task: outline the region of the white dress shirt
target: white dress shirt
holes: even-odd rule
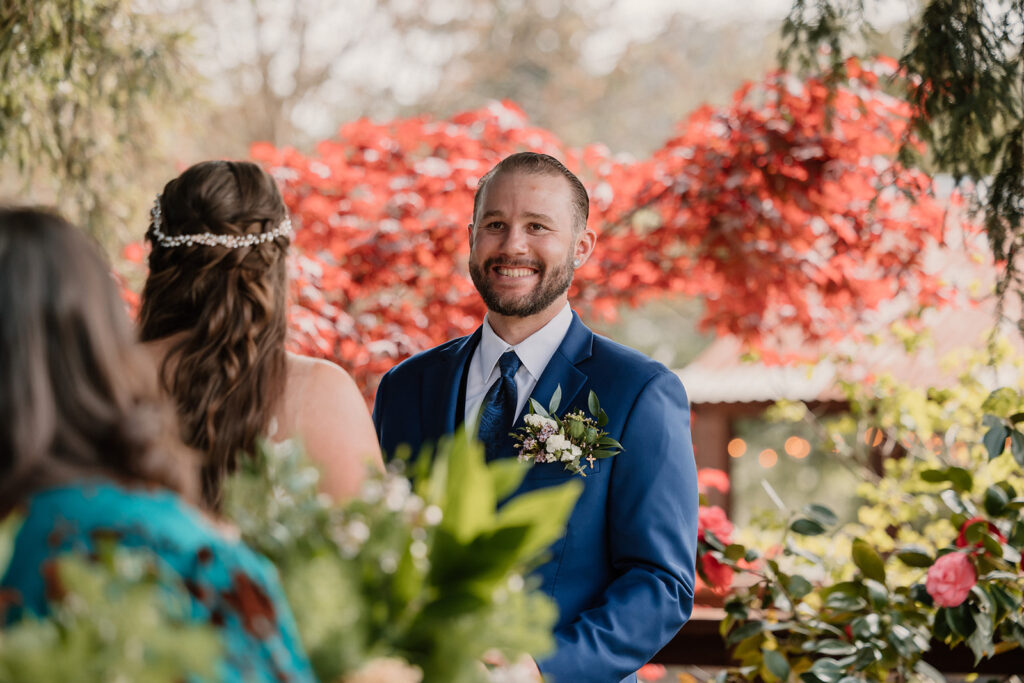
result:
[[[573,316],[568,301],[560,312],[539,330],[515,346],[509,345],[496,334],[485,317],[482,327],[481,339],[470,360],[466,385],[465,415],[467,424],[475,424],[477,413],[489,388],[500,376],[499,360],[502,354],[509,350],[514,350],[522,363],[515,376],[517,391],[516,418],[522,413],[540,377],[554,353],[562,342],[572,322]]]

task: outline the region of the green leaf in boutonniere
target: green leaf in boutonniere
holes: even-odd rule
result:
[[[598,427],[604,427],[608,422],[608,416],[601,408],[598,398],[595,392],[591,390],[588,397],[588,407],[592,416],[593,416],[597,423]]]
[[[529,398],[529,405],[532,413],[540,415],[549,419],[550,415],[539,402],[532,398]]]
[[[560,403],[562,393],[560,385],[557,385],[555,390],[552,395],[549,404],[548,412],[553,415],[557,413]]]

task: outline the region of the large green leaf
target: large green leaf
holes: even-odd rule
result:
[[[475,584],[504,576],[522,561],[524,546],[530,533],[529,524],[522,524],[489,529],[466,543],[443,529],[438,531],[431,556],[430,576],[432,581],[442,586],[456,583]]]
[[[967,644],[975,655],[975,664],[985,657],[991,657],[994,653],[994,645],[993,641],[994,629],[991,613],[972,610],[972,615],[974,619],[975,629],[967,639]]]
[[[750,637],[763,632],[765,627],[765,622],[758,620],[745,623],[728,634],[725,641],[729,645],[734,645]]]
[[[855,564],[865,577],[869,578],[884,584],[886,579],[886,573],[884,563],[878,553],[866,542],[859,538],[853,540],[852,549],[852,557]]]
[[[549,402],[548,410],[551,415],[557,414],[560,406],[562,395],[561,385],[557,385],[554,391]]]
[[[925,568],[929,567],[934,563],[934,559],[928,551],[923,546],[907,545],[897,549],[895,556],[902,562],[908,566],[918,568]]]
[[[814,536],[823,534],[826,530],[824,526],[818,521],[808,518],[801,517],[794,520],[790,525],[790,529],[796,533],[807,536]]]
[[[529,464],[520,462],[515,458],[499,458],[490,462],[487,466],[491,476],[493,489],[497,500],[502,501],[511,495],[518,489],[529,470]]]
[[[1015,429],[1010,430],[1011,446],[1011,450],[1013,457],[1018,464],[1024,467],[1024,434]]]
[[[818,522],[825,527],[833,526],[838,523],[838,518],[834,512],[829,508],[820,504],[809,504],[803,507],[804,513],[810,518]]]
[[[765,666],[769,672],[781,681],[787,681],[790,673],[790,667],[788,662],[785,657],[776,650],[764,650],[763,655]]]
[[[983,442],[990,459],[995,458],[1002,454],[1005,449],[1005,443],[1006,439],[1010,434],[1011,430],[1003,424],[998,424],[987,431],[983,438]]]
[[[441,523],[443,527],[451,532],[460,542],[467,543],[479,534],[493,527],[497,498],[485,460],[483,447],[478,442],[466,439],[462,430],[446,442],[449,449],[445,501],[446,505],[445,514]]]
[[[578,498],[582,491],[582,481],[574,478],[562,484],[539,489],[522,494],[511,500],[500,510],[495,521],[496,526],[501,527],[521,525],[527,530],[518,550],[519,560],[525,560],[549,546],[563,535],[566,524]]]

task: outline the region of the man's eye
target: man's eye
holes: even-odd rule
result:
[[[536,231],[542,231],[547,230],[546,226],[536,223],[534,223],[530,225],[531,230]]]
[[[484,226],[486,229],[493,230],[498,230],[502,228],[504,224],[498,221],[494,221],[489,223]]]

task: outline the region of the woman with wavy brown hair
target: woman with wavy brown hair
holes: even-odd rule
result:
[[[153,247],[149,257],[150,272],[141,296],[140,336],[159,363],[161,384],[175,400],[184,441],[203,454],[202,483],[204,501],[214,509],[219,503],[223,476],[235,470],[240,454],[252,453],[258,439],[280,440],[298,438],[323,474],[322,489],[338,499],[357,493],[369,462],[382,468],[379,446],[363,398],[349,375],[333,363],[286,353],[288,283],[286,261],[291,225],[280,192],[271,176],[254,163],[210,160],[193,166],[167,184],[156,200],[147,237]]]
[[[186,501],[197,499],[198,477],[195,454],[180,442],[174,413],[159,389],[151,359],[137,343],[109,269],[97,251],[80,232],[54,213],[25,209],[0,209],[0,518],[13,510],[24,513],[9,564],[0,581],[0,627],[29,615],[46,616],[60,590],[54,562],[69,553],[88,558],[111,541],[127,552],[146,554],[170,589],[186,600],[185,611],[175,609],[170,598],[161,604],[169,619],[209,624],[223,651],[216,677],[220,681],[308,681],[314,679],[273,566],[237,541],[226,537]]]

